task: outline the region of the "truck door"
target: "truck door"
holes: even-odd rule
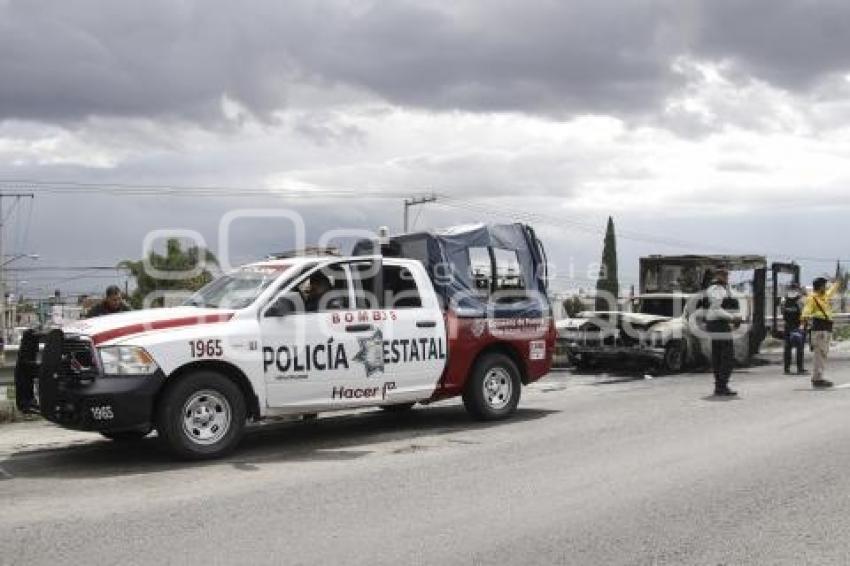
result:
[[[351,282],[348,267],[342,263],[335,263],[305,273],[289,291],[282,292],[261,311],[260,318],[264,375],[267,387],[267,403],[269,407],[300,409],[307,409],[344,403],[345,393],[340,387],[349,387],[353,391],[362,384],[351,379],[353,374],[359,375],[354,358],[358,350],[359,327],[352,306]]]
[[[345,330],[354,339],[350,371],[344,382],[340,383],[334,391],[340,391],[339,395],[335,394],[335,403],[349,406],[381,404],[390,396],[395,386],[389,365],[385,357],[386,337],[393,325],[388,311],[382,308],[380,298],[382,293],[383,273],[383,262],[381,256],[352,261],[349,265],[354,298],[354,310],[346,314],[343,323]]]
[[[782,315],[782,300],[786,293],[790,284],[800,285],[800,266],[795,263],[781,263],[775,262],[771,264],[772,280],[772,289],[770,301],[771,317],[769,323],[772,335],[776,338],[780,339],[784,338],[785,333],[784,322]]]
[[[389,314],[390,321],[385,338],[384,355],[395,386],[387,399],[399,402],[425,399],[431,397],[443,372],[447,350],[445,324],[432,284],[422,270],[412,270],[402,265],[394,265],[385,263],[383,267],[383,310]]]

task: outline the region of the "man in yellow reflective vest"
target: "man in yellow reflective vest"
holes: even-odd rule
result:
[[[832,387],[833,383],[823,378],[825,366],[829,351],[833,328],[833,313],[831,305],[831,300],[840,287],[840,281],[835,281],[827,288],[828,280],[819,276],[813,283],[813,292],[806,300],[801,317],[801,328],[809,327],[811,332],[811,341],[814,359],[813,364],[812,385],[816,388],[827,388]]]

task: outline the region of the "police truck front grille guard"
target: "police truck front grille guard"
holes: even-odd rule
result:
[[[29,330],[24,333],[20,344],[18,358],[14,373],[16,390],[16,404],[19,410],[26,413],[39,413],[48,418],[49,412],[54,411],[60,384],[74,384],[94,380],[99,373],[97,355],[91,341],[75,336],[66,336],[60,329],[44,332]],[[38,386],[38,401],[35,394],[36,382]]]

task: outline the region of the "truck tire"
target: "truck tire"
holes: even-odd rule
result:
[[[105,431],[100,432],[101,435],[106,438],[115,442],[128,443],[139,441],[145,438],[151,431],[151,429],[145,430],[129,430],[113,432]]]
[[[672,374],[681,372],[683,370],[685,363],[685,352],[684,343],[679,340],[673,340],[666,345],[664,356],[662,363],[662,368],[665,373],[670,373]]]
[[[168,386],[164,392],[157,408],[156,426],[161,443],[175,456],[185,459],[197,460],[221,457],[233,449],[241,439],[246,424],[247,414],[245,398],[238,385],[221,374],[203,370],[188,374]]]
[[[512,360],[508,356],[497,353],[490,353],[483,356],[476,364],[466,383],[462,398],[465,408],[474,418],[484,421],[496,420],[506,418],[514,412],[519,402],[521,391],[521,383],[518,369]]]

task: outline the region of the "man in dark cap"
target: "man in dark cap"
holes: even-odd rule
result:
[[[806,373],[804,367],[804,357],[805,331],[800,328],[804,297],[798,283],[791,283],[782,302],[782,314],[784,322],[784,374],[791,374],[792,357],[795,357],[797,373],[802,374]]]
[[[308,286],[303,293],[304,307],[304,312],[318,312],[327,308],[328,304],[322,304],[322,299],[330,290],[332,285],[327,275],[319,271],[317,271],[310,275]]]
[[[105,296],[103,300],[92,307],[87,313],[86,318],[92,318],[131,310],[129,306],[123,301],[120,289],[117,285],[111,285],[106,290]]]
[[[737,392],[731,390],[728,386],[734,363],[734,354],[732,336],[732,329],[740,324],[740,316],[730,311],[734,308],[734,300],[731,295],[728,285],[728,269],[720,267],[715,270],[710,284],[705,293],[705,311],[706,327],[711,339],[711,357],[715,383],[714,396],[729,397],[736,396]]]

